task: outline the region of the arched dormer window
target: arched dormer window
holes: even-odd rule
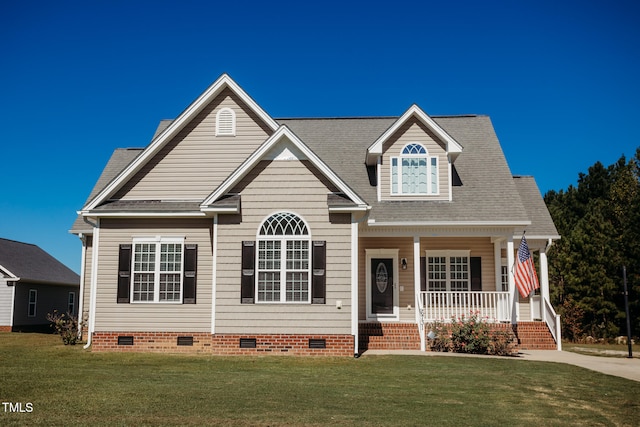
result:
[[[257,238],[257,273],[256,288],[257,302],[279,302],[283,303],[296,302],[311,303],[310,280],[311,273],[310,244],[310,238],[309,229],[303,219],[293,213],[285,212],[280,212],[272,215],[265,220],[260,227]]]
[[[223,108],[216,114],[216,136],[235,136],[236,130],[236,121],[235,112],[230,108]]]
[[[391,193],[394,195],[421,195],[438,194],[438,158],[434,156],[430,157],[426,149],[422,144],[416,143],[411,143],[404,146],[399,156],[391,157]]]

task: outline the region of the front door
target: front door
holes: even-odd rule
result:
[[[394,311],[394,287],[393,258],[371,258],[371,281],[370,285],[371,299],[371,312],[375,315],[393,315]]]
[[[398,249],[366,249],[366,319],[377,321],[390,321],[399,320],[399,294]]]

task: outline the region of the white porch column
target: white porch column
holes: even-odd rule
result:
[[[548,269],[548,264],[546,252],[547,247],[542,247],[540,250],[540,280],[541,302],[542,306],[540,308],[542,315],[543,321],[546,321],[545,301],[550,302],[549,288]]]
[[[495,239],[493,243],[494,245],[494,262],[495,284],[495,291],[502,291],[502,264],[501,249],[502,239]]]
[[[508,236],[507,241],[507,263],[509,270],[508,278],[509,288],[509,293],[512,299],[511,304],[511,324],[516,324],[517,323],[519,307],[518,302],[518,294],[515,286],[514,273],[513,269],[515,260],[514,253],[514,249],[513,236]]]
[[[414,305],[416,302],[420,295],[421,272],[420,269],[420,236],[413,236],[413,253],[414,275]],[[415,319],[417,324],[419,324],[420,318],[420,314],[418,309],[418,305],[416,303],[415,310]]]
[[[356,218],[354,213],[351,214],[351,324],[352,334],[354,337],[354,355],[359,355],[359,330],[358,313],[359,309],[358,290],[358,271],[359,249],[359,235],[358,230],[359,222]]]

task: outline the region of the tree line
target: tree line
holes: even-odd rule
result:
[[[640,147],[629,161],[623,156],[615,163],[606,167],[599,161],[589,168],[587,174],[580,173],[577,186],[570,185],[567,190],[551,190],[545,194],[544,199],[562,239],[556,241],[549,254],[549,274],[551,302],[562,317],[563,337],[572,340],[581,340],[588,336],[607,339],[627,334],[624,302],[622,269],[626,265],[632,335],[640,335]]]

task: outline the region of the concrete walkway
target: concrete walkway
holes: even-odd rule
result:
[[[422,352],[418,350],[397,351],[377,350],[367,350],[361,356],[390,355],[411,355],[434,356],[457,357],[495,357],[513,360],[535,361],[561,363],[570,364],[606,374],[620,377],[640,382],[640,359],[636,358],[631,359],[624,357],[605,357],[584,355],[565,351],[545,350],[522,350],[517,357],[508,357],[435,352]]]

